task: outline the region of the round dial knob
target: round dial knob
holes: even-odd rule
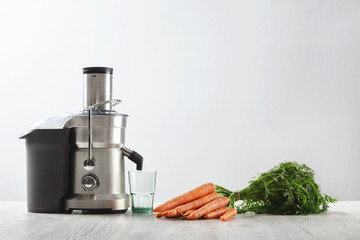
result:
[[[95,176],[89,175],[87,175],[83,177],[82,182],[82,186],[84,190],[89,191],[94,189],[97,185],[97,180]]]

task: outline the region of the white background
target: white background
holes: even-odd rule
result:
[[[156,169],[158,173],[156,201],[162,201],[209,181],[219,184],[234,190],[244,188],[251,178],[282,161],[297,161],[309,165],[317,173],[316,178],[324,192],[343,200],[360,200],[360,1],[301,0],[295,1],[233,1],[193,0],[169,1],[165,0],[141,1],[32,1],[2,0],[0,8],[0,66],[1,82],[0,95],[1,105],[0,200],[26,200],[26,162],[25,141],[17,139],[31,124],[43,118],[82,110],[82,68],[89,66],[108,66],[114,68],[114,97],[124,100],[116,111],[129,114],[126,145],[144,155],[144,169]],[[126,170],[135,169],[135,165],[127,161]]]

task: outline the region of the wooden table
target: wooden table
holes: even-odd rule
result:
[[[36,214],[27,212],[25,202],[0,202],[0,240],[15,239],[98,239],[102,240],[111,239],[148,239],[152,240],[163,239],[220,239],[224,240],[231,239],[282,239],[286,240],[293,239],[360,239],[360,201],[343,201],[331,205],[329,212],[317,215],[299,216],[281,216],[249,214],[239,214],[227,222],[223,222],[218,219],[210,220],[196,220],[192,221],[172,219],[158,219],[151,214],[144,214],[128,212],[124,214],[91,215],[83,214]]]

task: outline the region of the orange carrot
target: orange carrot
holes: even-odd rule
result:
[[[197,210],[189,215],[187,218],[187,219],[192,220],[197,219],[208,213],[225,206],[229,203],[229,198],[225,197],[220,197],[208,203]]]
[[[160,212],[155,216],[158,218],[160,218],[167,215],[168,211],[162,211],[164,212]]]
[[[229,210],[219,218],[223,221],[226,221],[227,220],[233,216],[235,216],[237,214],[237,210],[234,208],[233,208]]]
[[[224,207],[222,208],[221,208],[206,214],[205,215],[204,217],[207,219],[211,219],[220,217],[221,216],[230,209],[228,207]]]
[[[184,216],[188,216],[195,211],[196,211],[194,208],[193,210],[189,210],[186,212],[185,212]]]
[[[213,183],[206,183],[192,190],[174,198],[156,207],[153,211],[154,212],[161,212],[172,209],[180,205],[185,204],[208,194],[215,191],[215,187]]]
[[[219,197],[220,196],[216,193],[214,192],[198,199],[185,204],[177,207],[175,209],[169,210],[169,212],[167,214],[168,217],[173,217],[181,215],[183,213],[184,213],[189,210],[197,209],[208,203],[213,200]]]

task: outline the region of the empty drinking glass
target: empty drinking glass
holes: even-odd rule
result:
[[[156,171],[129,171],[129,182],[131,199],[132,211],[135,212],[151,212],[153,208],[153,203],[155,190],[156,180]]]

